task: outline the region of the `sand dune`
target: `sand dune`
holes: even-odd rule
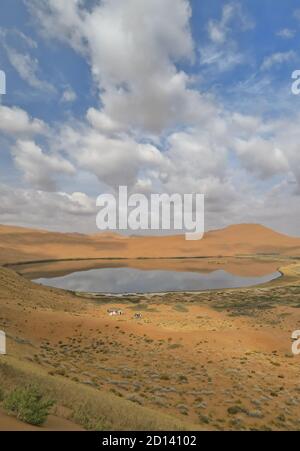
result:
[[[37,384],[41,391],[56,401],[56,407],[45,428],[52,430],[77,428],[77,421],[82,427],[96,430],[99,424],[113,430],[170,430],[204,428],[210,430],[293,430],[299,427],[299,366],[291,354],[291,333],[300,322],[299,295],[300,263],[293,256],[299,255],[300,239],[282,235],[258,225],[238,225],[207,233],[202,241],[190,242],[179,236],[126,238],[110,234],[87,235],[54,233],[0,225],[0,258],[2,263],[35,260],[101,258],[125,258],[124,265],[143,269],[168,264],[173,271],[187,264],[190,271],[205,266],[209,272],[223,266],[235,273],[241,271],[263,272],[271,265],[280,268],[284,276],[271,283],[258,287],[185,293],[165,293],[161,295],[140,295],[124,298],[105,296],[91,297],[35,284],[8,268],[0,268],[0,328],[7,333],[8,354],[0,359],[0,380],[5,393],[20,385]],[[62,272],[88,268],[96,261],[68,261],[52,263],[45,261],[39,269]],[[0,429],[24,430],[30,428],[0,410]],[[145,257],[169,257],[212,257],[208,259],[174,259],[146,260]],[[108,307],[121,308],[125,314],[119,317],[108,317]],[[36,271],[35,265],[29,265],[24,270],[20,264],[16,271]],[[234,255],[257,255],[251,259],[234,257]],[[142,318],[138,321],[133,317],[136,311],[142,312]],[[133,262],[133,256],[142,258]],[[267,257],[258,254],[274,254]],[[99,265],[107,265],[104,259]]]
[[[291,358],[291,332],[300,321],[299,296],[299,283],[300,265],[294,262],[290,268],[282,268],[287,277],[280,279],[276,284],[263,287],[186,294],[172,293],[162,296],[142,296],[138,299],[100,298],[96,300],[79,297],[69,292],[36,285],[6,268],[0,268],[0,326],[7,332],[8,355],[0,358],[0,375],[1,385],[6,393],[16,386],[35,383],[43,393],[56,401],[55,412],[60,417],[50,417],[45,429],[76,428],[75,421],[86,427],[86,418],[94,431],[97,424],[108,426],[109,430],[170,430],[204,428],[210,430],[292,430],[299,429],[299,367],[296,356]],[[4,414],[0,412],[0,429],[21,430],[31,428]],[[108,317],[107,312],[108,307],[121,308],[125,314],[120,317]],[[137,311],[142,311],[143,317],[137,322],[132,316]],[[227,411],[238,407],[242,409],[238,416]]]
[[[286,255],[295,256],[300,255],[300,239],[283,235],[263,226],[254,224],[243,224],[230,226],[224,229],[207,232],[202,240],[196,241],[186,241],[184,235],[166,236],[135,236],[127,237],[110,233],[102,233],[90,235],[86,235],[75,233],[61,233],[22,228],[13,226],[0,226],[0,264],[36,260],[102,258],[141,258],[208,257],[265,254]]]
[[[0,431],[83,431],[84,429],[80,427],[80,426],[65,419],[56,417],[51,415],[48,419],[46,424],[42,427],[38,427],[27,424],[22,422],[18,420],[14,417],[8,415],[0,410]]]

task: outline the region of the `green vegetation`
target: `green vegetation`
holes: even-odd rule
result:
[[[44,424],[54,403],[52,400],[46,400],[36,387],[29,387],[25,388],[17,388],[9,393],[4,399],[3,407],[10,413],[15,414],[18,419],[24,422],[34,425],[39,426]]]
[[[93,431],[104,431],[108,429],[108,425],[105,420],[105,418],[100,416],[96,418],[95,417],[90,415],[91,409],[92,411],[92,407],[89,402],[85,403],[84,403],[77,408],[73,415],[73,420],[84,427],[86,430]]]
[[[193,430],[194,426],[187,422],[183,422],[170,416],[132,402],[110,393],[104,392],[90,386],[84,385],[56,375],[51,376],[42,369],[34,364],[19,361],[11,357],[5,357],[5,361],[0,361],[0,380],[5,392],[17,393],[18,406],[23,405],[23,396],[18,395],[23,391],[19,387],[34,385],[39,393],[43,393],[42,403],[49,399],[53,399],[56,405],[53,410],[53,414],[61,407],[65,408],[69,413],[66,419],[76,422],[89,430],[158,430],[176,431],[185,430]],[[9,409],[12,413],[16,413],[14,400],[16,396],[15,393],[10,402]],[[32,407],[31,398],[27,393],[25,406]],[[24,417],[17,416],[24,421]]]
[[[185,305],[179,304],[177,304],[173,306],[173,309],[179,312],[186,313],[189,311],[187,307]]]
[[[246,413],[247,411],[243,407],[239,406],[232,406],[227,409],[228,414],[233,415],[235,415],[239,413]]]

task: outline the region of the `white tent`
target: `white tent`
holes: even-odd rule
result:
[[[0,332],[0,355],[5,355],[6,353],[6,336],[5,332],[1,331]]]

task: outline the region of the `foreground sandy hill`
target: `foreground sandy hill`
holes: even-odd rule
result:
[[[48,429],[60,428],[67,429],[81,427],[94,430],[251,430],[299,430],[300,382],[299,356],[291,356],[291,333],[300,323],[300,264],[290,260],[288,266],[281,269],[285,276],[266,286],[198,293],[172,293],[123,299],[103,296],[95,298],[81,297],[70,292],[37,285],[6,268],[0,268],[0,329],[6,331],[8,356],[0,356],[0,387],[5,395],[14,388],[35,384],[45,396],[55,400],[52,416],[44,427]],[[0,406],[0,428],[17,430],[29,427],[10,419]],[[111,307],[123,309],[124,315],[118,317],[107,316],[107,309]],[[134,319],[134,312],[142,312],[142,319]]]
[[[230,226],[224,229],[207,232],[202,240],[196,241],[186,241],[183,235],[169,236],[137,236],[127,237],[110,233],[102,233],[91,235],[86,235],[74,233],[60,233],[9,226],[0,225],[0,264],[11,262],[16,262],[38,260],[75,258],[130,258],[193,257],[224,256],[263,254],[272,254],[296,256],[300,255],[300,238],[294,238],[276,232],[263,226],[255,224],[242,224]]]
[[[0,411],[0,432],[3,431],[81,431],[85,430],[77,424],[74,423],[65,419],[56,417],[51,415],[48,419],[46,424],[42,427],[39,427],[24,423],[20,421],[14,417],[10,416],[4,412]]]

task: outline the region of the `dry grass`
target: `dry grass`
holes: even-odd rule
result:
[[[56,400],[56,413],[81,424],[87,429],[131,430],[148,429],[163,429],[172,430],[201,428],[242,430],[249,429],[296,429],[300,427],[298,417],[300,402],[300,372],[296,357],[290,358],[290,333],[300,325],[300,302],[299,263],[292,261],[282,269],[284,277],[266,286],[232,290],[216,290],[211,292],[144,296],[123,299],[111,297],[81,298],[64,291],[37,286],[7,269],[0,268],[0,327],[8,333],[9,356],[0,358],[0,385],[5,390],[34,381],[44,393]],[[108,302],[125,310],[125,315],[119,318],[108,318],[106,311]],[[144,307],[142,320],[133,320],[133,305],[140,311]]]
[[[103,392],[74,382],[59,376],[50,376],[44,371],[40,367],[8,357],[3,357],[0,362],[0,377],[2,390],[7,391],[17,387],[22,387],[33,384],[44,394],[54,400],[59,407],[63,407],[69,412],[68,418],[77,422],[87,429],[96,430],[178,430],[187,430],[193,428],[191,424],[185,423],[160,413],[147,408],[141,407],[136,404],[120,398],[112,394]]]

